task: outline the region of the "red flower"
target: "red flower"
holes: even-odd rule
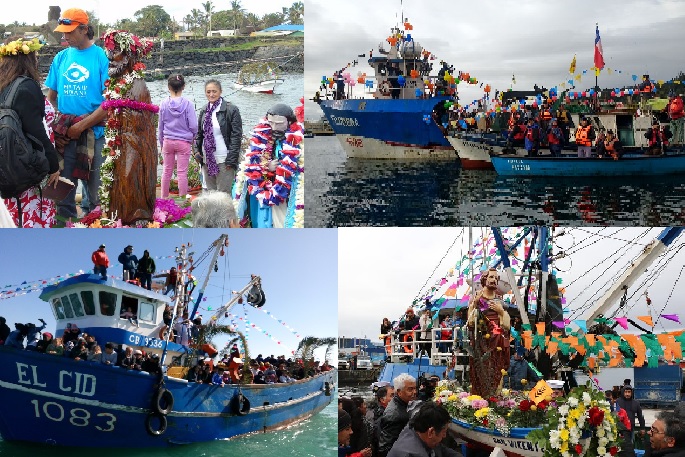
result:
[[[494,396],[490,396],[492,397],[489,397],[488,401],[492,403],[496,403],[497,402],[497,398]]]
[[[537,404],[537,407],[541,410],[546,410],[544,409],[548,406],[548,402],[545,400],[543,400]]]
[[[582,445],[578,444],[575,445],[575,450],[578,455],[579,455],[582,453],[582,449],[583,451]]]
[[[488,425],[488,419],[484,419],[483,421],[483,425],[486,426]]]
[[[111,80],[107,79],[104,84],[105,84],[106,87],[109,87],[110,83],[110,81]]]
[[[617,454],[618,450],[616,446],[612,446],[609,450],[610,454],[613,456]]]
[[[530,410],[531,402],[528,400],[523,400],[519,405],[519,409],[524,412]]]
[[[595,407],[590,408],[589,412],[588,410],[589,416],[589,422],[591,426],[598,426],[603,422],[604,416],[604,411],[595,406]]]

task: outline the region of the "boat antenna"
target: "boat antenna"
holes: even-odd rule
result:
[[[208,283],[210,274],[215,268],[218,256],[222,246],[227,246],[228,240],[228,234],[222,234],[219,239],[215,240],[212,244],[213,249],[214,247],[214,253],[208,269],[207,274],[201,287],[196,300],[193,309],[191,314],[190,312],[190,320],[194,319],[198,308],[202,300],[206,287]]]
[[[403,7],[403,0],[400,0],[401,8],[401,24],[405,23],[404,22]]]

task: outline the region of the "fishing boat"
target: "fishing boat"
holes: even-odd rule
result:
[[[316,121],[311,121],[305,120],[304,124],[305,130],[305,136],[310,135],[310,137],[319,136],[330,136],[335,135],[334,131],[331,127],[328,121],[324,116],[320,120]]]
[[[254,93],[273,94],[276,87],[285,81],[279,78],[276,72],[271,65],[264,63],[251,63],[243,66],[238,74],[236,82],[234,82],[234,88],[238,90]]]
[[[56,335],[62,335],[66,328],[86,332],[98,340],[126,346],[153,354],[153,360],[159,360],[157,374],[23,350],[0,346],[0,399],[7,413],[0,416],[0,434],[4,440],[81,447],[162,447],[230,438],[254,432],[264,432],[281,428],[316,414],[330,403],[336,380],[334,370],[290,383],[264,384],[237,383],[220,386],[188,382],[181,375],[211,346],[189,347],[171,341],[162,316],[166,306],[172,306],[174,317],[184,310],[184,303],[189,303],[191,319],[196,313],[209,278],[209,273],[201,287],[194,306],[190,296],[195,283],[190,274],[193,268],[192,254],[184,244],[176,258],[179,278],[173,301],[160,294],[112,277],[103,280],[100,275],[80,274],[44,288],[40,296],[49,305],[57,322]],[[253,276],[245,287],[235,292],[227,303],[219,307],[210,322],[218,322],[238,302],[246,301],[253,306],[263,306],[265,297],[259,276]],[[228,246],[228,235],[221,235],[205,253],[211,261],[210,272],[216,267],[218,253]]]
[[[446,137],[447,106],[456,102],[456,90],[444,81],[445,69],[437,76],[430,76],[429,53],[406,31],[411,29],[411,24],[405,23],[404,30],[394,27],[389,38],[369,55],[368,63],[374,72],[370,77],[359,76],[356,81],[343,79],[350,74],[340,70],[328,85],[337,87],[333,100],[320,100],[319,104],[330,125],[340,141],[348,157],[371,159],[433,159],[456,160],[456,154]],[[357,82],[372,90],[365,98],[357,99],[344,93],[343,86]]]

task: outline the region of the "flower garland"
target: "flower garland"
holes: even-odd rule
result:
[[[19,39],[11,42],[4,45],[0,46],[0,57],[4,57],[10,55],[18,55],[18,53],[22,53],[26,55],[32,52],[35,52],[42,48],[43,44],[40,43],[38,38],[34,38],[29,41],[23,41],[23,39]]]
[[[268,164],[273,158],[273,151],[271,127],[263,118],[253,130],[248,151],[239,169],[244,171],[238,174],[236,181],[235,205],[239,216],[241,216],[239,208],[243,190],[246,186],[249,195],[255,196],[261,205],[275,206],[283,203],[290,196],[292,188],[295,187],[295,198],[289,202],[289,208],[294,205],[294,215],[291,224],[295,227],[302,227],[304,223],[304,179],[299,179],[299,174],[304,172],[304,159],[302,153],[302,143],[304,136],[304,127],[302,123],[296,122],[291,124],[282,143],[282,155],[274,172],[268,170]]]
[[[102,109],[108,111],[108,118],[105,127],[105,144],[102,150],[102,154],[105,158],[100,170],[101,182],[99,190],[100,204],[104,211],[108,211],[110,202],[110,192],[114,178],[114,164],[121,154],[120,148],[123,143],[120,130],[122,126],[119,116],[124,109],[129,109],[137,111],[146,111],[157,113],[160,108],[156,105],[140,102],[126,98],[136,79],[142,79],[145,66],[141,61],[133,65],[133,71],[117,79],[110,78],[105,83],[106,89],[104,95],[105,100],[101,105]]]
[[[153,221],[149,222],[145,227],[150,228],[159,228],[167,226],[187,220],[190,216],[191,208],[189,201],[183,201],[180,205],[173,199],[157,199],[155,202],[155,207],[153,215]],[[117,219],[115,213],[111,219],[103,217],[103,213],[100,207],[96,207],[94,210],[85,216],[78,222],[67,222],[65,227],[72,228],[122,228],[130,226],[123,225],[121,219]]]

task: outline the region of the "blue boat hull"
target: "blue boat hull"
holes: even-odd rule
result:
[[[546,157],[491,157],[493,165],[498,175],[505,176],[538,176],[561,177],[597,177],[642,176],[668,175],[685,173],[685,154],[656,156],[635,155],[623,156],[619,161],[610,158]]]
[[[456,153],[432,118],[432,113],[435,106],[449,100],[449,96],[427,99],[358,99],[327,101],[321,102],[320,106],[349,157],[388,159],[412,159],[421,158],[444,159],[457,159]],[[424,120],[424,116],[431,116],[429,123]]]
[[[136,372],[89,362],[0,347],[0,399],[5,414],[0,415],[0,435],[7,441],[24,441],[65,446],[92,447],[162,447],[230,438],[250,433],[277,429],[311,416],[326,407],[331,400],[337,373],[333,371],[293,383],[283,384],[232,386],[219,387],[192,383],[167,377],[165,387],[172,393],[174,401],[172,411],[166,416],[168,424],[165,434],[153,435],[146,424],[154,401],[157,377],[143,372]],[[238,414],[234,398],[240,392],[250,401],[248,414]],[[159,430],[159,419],[152,419],[149,424],[152,430]]]

